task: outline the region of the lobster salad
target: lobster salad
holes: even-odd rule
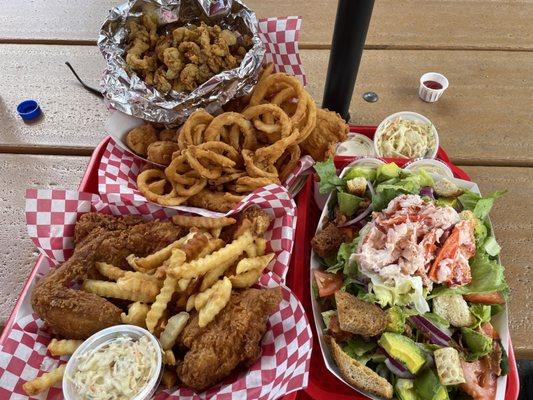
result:
[[[412,171],[402,169],[393,163],[373,167],[359,166],[347,167],[339,177],[331,159],[315,165],[321,193],[331,193],[318,230],[311,242],[314,262],[312,289],[314,302],[322,317],[323,337],[332,358],[345,381],[355,388],[378,398],[396,398],[400,400],[496,399],[498,377],[507,374],[507,354],[494,321],[504,310],[509,290],[504,275],[504,268],[499,262],[500,247],[495,239],[488,216],[494,202],[505,192],[496,192],[484,197],[459,185],[456,180],[428,173],[423,169]]]

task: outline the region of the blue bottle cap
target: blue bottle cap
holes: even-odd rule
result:
[[[21,118],[26,121],[33,120],[41,115],[41,110],[36,100],[25,100],[17,106],[17,111]]]

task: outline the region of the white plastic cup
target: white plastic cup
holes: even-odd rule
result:
[[[437,73],[433,72],[429,72],[421,76],[420,81],[419,92],[419,96],[423,101],[432,103],[438,101],[441,96],[448,87],[449,83],[448,79],[444,75]],[[427,87],[423,82],[431,81],[439,83],[443,87],[439,89],[434,89]]]
[[[62,383],[63,395],[66,400],[77,400],[79,397],[73,384],[68,377],[73,375],[77,367],[78,359],[79,355],[92,351],[110,342],[121,335],[129,336],[137,340],[144,336],[148,337],[154,348],[157,353],[157,366],[145,387],[140,390],[132,400],[148,400],[152,398],[160,382],[162,373],[162,351],[159,342],[151,333],[144,329],[133,325],[117,325],[101,330],[83,342],[81,346],[76,350],[67,363]]]

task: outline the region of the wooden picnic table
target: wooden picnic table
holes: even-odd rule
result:
[[[533,129],[531,123],[533,104],[533,34],[529,22],[533,16],[533,2],[510,3],[505,1],[443,1],[413,0],[405,1],[381,0],[376,3],[350,111],[352,122],[361,125],[376,125],[386,116],[396,111],[411,110],[427,115],[438,128],[442,145],[456,164],[465,168],[484,193],[499,189],[508,189],[506,196],[495,206],[492,217],[498,239],[502,246],[502,260],[512,292],[510,303],[510,326],[517,358],[533,358],[533,342],[530,337],[530,328],[533,321],[529,283],[532,277],[533,205]],[[84,80],[96,86],[105,63],[95,45],[99,28],[115,1],[99,0],[75,3],[67,0],[14,0],[3,5],[0,20],[0,142],[0,212],[3,224],[0,237],[4,250],[0,255],[0,324],[6,320],[38,253],[26,234],[24,215],[24,191],[30,187],[77,188],[93,148],[104,136],[104,124],[108,114],[100,99],[81,88],[64,64],[69,60]],[[309,0],[304,7],[300,1],[247,0],[247,4],[261,16],[302,15],[303,21],[300,47],[303,63],[309,78],[309,89],[317,103],[321,103],[335,13],[334,1]],[[444,73],[450,79],[450,87],[437,104],[427,104],[418,99],[417,91],[420,74],[433,70]],[[25,98],[37,98],[40,102],[45,116],[35,124],[24,124],[15,112],[16,105]],[[377,103],[366,103],[360,96],[371,89],[381,97]]]

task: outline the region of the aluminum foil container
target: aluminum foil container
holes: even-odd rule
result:
[[[212,113],[217,113],[226,102],[233,98],[249,93],[257,81],[266,48],[258,35],[256,15],[239,0],[131,0],[112,9],[99,34],[98,45],[107,63],[100,84],[106,101],[113,107],[124,113],[153,122],[174,125],[183,123],[187,117],[198,108],[203,108]],[[149,5],[155,8],[159,19],[160,31],[171,30],[179,26],[190,24],[200,25],[201,20],[209,25],[218,24],[223,28],[250,35],[253,43],[252,48],[247,53],[238,68],[219,73],[189,93],[172,91],[165,95],[152,86],[148,85],[127,66],[125,60],[126,41],[128,34],[127,21],[132,18],[140,18],[143,7]]]

